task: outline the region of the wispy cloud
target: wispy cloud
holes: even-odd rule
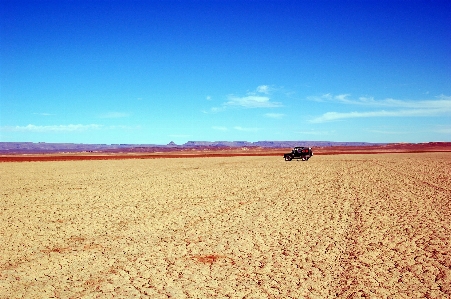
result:
[[[281,103],[276,102],[272,102],[269,97],[265,96],[249,95],[250,96],[239,97],[231,95],[230,95],[227,102],[223,104],[225,105],[223,106],[237,106],[247,108],[265,108],[278,107],[282,106]]]
[[[277,119],[283,118],[285,115],[281,113],[267,113],[263,115],[265,116],[265,117]]]
[[[444,108],[451,109],[451,97],[441,96],[435,99],[429,100],[410,101],[408,100],[400,100],[389,98],[382,100],[376,100],[371,97],[361,97],[357,100],[353,101],[351,100],[343,101],[346,103],[356,105],[360,105],[376,107],[406,108],[425,109]]]
[[[446,115],[446,114],[451,113],[451,97],[442,95],[433,100],[424,100],[416,101],[398,100],[390,98],[382,100],[376,100],[371,97],[361,97],[356,100],[350,99],[348,94],[334,96],[327,94],[320,97],[320,100],[325,100],[334,101],[337,103],[370,107],[383,107],[383,110],[365,111],[341,112],[327,112],[322,115],[311,120],[312,123],[320,123],[340,120],[354,118],[385,117],[426,117]]]
[[[232,94],[227,97],[227,101],[218,106],[210,108],[208,111],[204,110],[201,112],[206,113],[215,113],[220,112],[226,110],[230,108],[264,108],[283,107],[282,103],[272,101],[269,95],[271,88],[267,85],[259,85],[255,90],[251,92],[247,92],[245,96],[237,96]]]
[[[30,124],[26,126],[4,126],[0,127],[0,131],[17,132],[35,132],[39,133],[52,132],[72,132],[103,129],[103,125],[93,124],[84,125],[80,124],[57,125],[42,126]]]
[[[354,105],[373,107],[381,107],[404,108],[440,108],[444,107],[449,109],[451,106],[451,96],[440,95],[434,98],[436,99],[422,100],[399,100],[391,98],[387,98],[382,100],[377,100],[373,97],[363,96],[356,99],[350,98],[351,94],[341,94],[339,95],[325,94],[321,96],[312,97],[308,97],[309,101],[310,100],[321,102],[330,102]]]
[[[415,116],[419,117],[432,116],[438,116],[442,115],[447,112],[451,112],[451,109],[444,111],[441,109],[410,109],[406,110],[400,110],[390,111],[382,110],[378,111],[358,112],[347,112],[343,113],[337,112],[328,112],[319,117],[315,118],[310,121],[313,123],[320,123],[339,120],[345,119],[356,118],[381,117],[411,117]]]
[[[269,93],[270,89],[268,85],[261,85],[259,86],[258,86],[256,90],[258,93],[262,93],[267,94]]]

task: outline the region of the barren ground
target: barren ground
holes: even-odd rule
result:
[[[451,298],[451,153],[442,153],[363,155],[333,155],[315,156],[307,162],[294,161],[285,162],[282,157],[232,157],[149,159],[0,163],[0,298],[337,298]]]

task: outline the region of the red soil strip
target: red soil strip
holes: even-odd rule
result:
[[[0,162],[30,162],[41,161],[39,162],[48,161],[69,161],[92,160],[112,160],[135,159],[150,159],[173,158],[187,158],[210,157],[223,157],[246,156],[279,156],[284,154],[276,153],[248,153],[244,154],[234,153],[198,153],[194,154],[159,154],[137,155],[118,155],[114,154],[106,155],[57,155],[50,154],[36,155],[28,155],[0,156]]]
[[[49,161],[70,161],[93,160],[112,160],[135,159],[150,159],[173,158],[225,157],[244,156],[278,156],[283,157],[283,154],[291,151],[291,149],[263,149],[243,151],[239,150],[226,150],[222,149],[214,151],[206,151],[198,150],[194,151],[178,150],[162,153],[118,153],[101,153],[92,155],[83,153],[63,154],[30,154],[24,155],[12,154],[0,156],[0,162],[33,162],[38,161],[42,162]],[[451,143],[443,143],[439,145],[435,144],[396,144],[384,146],[341,146],[313,148],[314,155],[330,155],[353,154],[377,154],[400,153],[446,152],[451,152]]]

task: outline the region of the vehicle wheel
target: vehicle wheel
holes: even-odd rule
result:
[[[287,156],[286,158],[285,156],[285,161],[291,161],[291,157]]]

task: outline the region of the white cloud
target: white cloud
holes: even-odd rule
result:
[[[347,97],[351,95],[349,94],[340,94],[342,95],[338,95],[334,97],[335,99],[339,101],[346,102],[348,101]]]
[[[235,126],[234,129],[240,131],[251,132],[255,132],[260,130],[260,128],[247,128],[239,126]]]
[[[206,100],[210,101],[212,99],[211,96],[207,96],[206,99]]]
[[[284,117],[284,114],[280,113],[268,113],[264,114],[264,116],[270,118],[279,119]]]
[[[337,103],[341,103],[351,105],[371,107],[381,107],[386,109],[373,111],[333,112],[327,112],[322,115],[311,120],[312,123],[319,123],[354,118],[383,117],[411,117],[415,116],[420,117],[445,115],[451,112],[451,97],[449,96],[441,95],[432,100],[422,100],[418,101],[404,100],[400,100],[389,98],[382,100],[376,100],[372,97],[360,97],[359,99],[355,100],[349,98],[350,94],[344,94],[336,96],[330,94],[326,94],[320,97],[309,98],[316,101],[329,101]]]
[[[231,95],[226,103],[223,104],[226,106],[237,106],[247,108],[265,108],[278,107],[282,106],[281,103],[275,102],[271,102],[269,97],[265,96],[257,96],[253,95],[242,97],[238,97]]]
[[[61,125],[39,126],[30,124],[26,126],[4,126],[0,127],[0,131],[21,132],[36,132],[40,133],[53,132],[75,132],[80,131],[95,130],[103,128],[103,125],[93,124],[86,125],[78,124]]]
[[[399,100],[391,98],[387,98],[382,100],[376,100],[372,97],[363,96],[358,98],[357,100],[349,98],[351,94],[341,94],[335,96],[329,93],[318,97],[308,97],[309,101],[310,100],[322,102],[331,102],[347,104],[364,106],[381,107],[404,108],[447,108],[451,108],[451,96],[440,95],[434,99],[428,100]]]
[[[347,98],[351,95],[349,94],[344,94],[334,95],[330,93],[329,93],[318,96],[311,96],[306,99],[317,102],[326,102],[345,103],[352,103],[352,101]]]
[[[215,113],[226,110],[233,107],[250,108],[262,108],[283,107],[282,103],[278,102],[273,102],[268,95],[272,89],[267,85],[259,85],[255,90],[251,92],[247,92],[245,96],[239,97],[241,96],[230,95],[227,97],[227,101],[223,103],[218,107],[213,107],[208,110],[202,110],[202,112],[206,114],[211,113]],[[208,95],[207,100],[212,100]]]
[[[270,89],[269,90],[269,86],[265,85],[261,85],[257,87],[256,91],[259,93],[261,93],[268,94]]]
[[[405,108],[426,109],[442,108],[447,109],[451,109],[451,97],[440,97],[439,99],[431,100],[410,101],[404,100],[399,100],[388,98],[383,100],[377,101],[372,98],[359,98],[359,101],[351,102],[351,104],[363,105],[379,107]]]
[[[439,116],[451,112],[451,107],[445,110],[440,108],[428,109],[410,109],[389,111],[383,110],[378,111],[356,112],[347,112],[343,113],[337,112],[329,112],[325,113],[321,116],[313,119],[309,122],[316,123],[320,123],[339,120],[353,118],[383,117],[411,117],[415,116],[419,117],[432,116]]]

